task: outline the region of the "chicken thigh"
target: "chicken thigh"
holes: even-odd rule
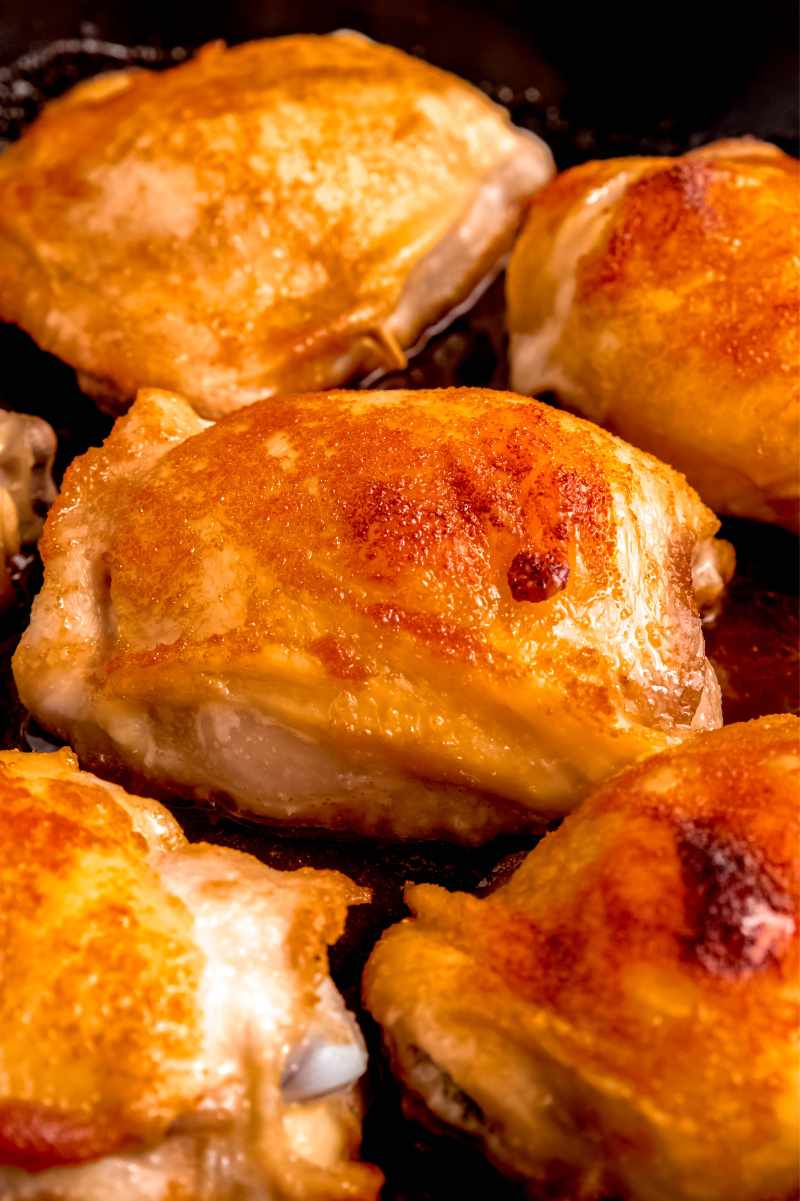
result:
[[[365,1069],[365,1049],[358,1030],[327,974],[325,947],[341,933],[347,907],[367,897],[338,873],[308,870],[280,873],[241,853],[204,844],[189,845],[165,809],[79,771],[71,752],[51,754],[0,753],[0,922],[3,956],[0,972],[0,1195],[4,1201],[316,1201],[375,1199],[380,1173],[355,1161],[361,1119],[355,1082]]]
[[[572,807],[590,785],[621,766],[720,721],[719,688],[705,655],[696,592],[709,599],[721,586],[717,521],[675,472],[587,422],[524,398],[481,390],[338,392],[274,398],[207,426],[183,399],[146,389],[105,444],[72,464],[44,534],[45,583],[13,664],[22,700],[44,726],[73,745],[83,761],[101,773],[129,771],[136,786],[225,801],[252,815],[285,823],[400,837],[446,837],[474,841],[537,824]]]
[[[77,368],[84,387],[110,408],[129,402],[142,384],[181,390],[204,415],[214,417],[277,391],[323,388],[379,367],[398,367],[421,332],[467,298],[509,248],[527,201],[552,172],[551,155],[537,138],[512,126],[506,113],[467,83],[410,56],[353,33],[267,39],[229,49],[213,43],[187,63],[161,73],[136,69],[96,77],[48,105],[36,123],[0,159],[0,319],[21,325],[42,346]]]
[[[507,288],[513,386],[523,393],[554,390],[565,405],[599,422],[680,469],[715,511],[797,527],[800,508],[800,172],[796,160],[753,138],[717,142],[678,158],[630,158],[588,163],[562,174],[538,197],[511,260]]]
[[[800,1112],[798,1009],[800,969],[798,845],[800,841],[800,720],[781,715],[702,734],[616,776],[531,853],[509,881],[483,900],[424,884],[406,889],[412,916],[383,935],[365,970],[365,1002],[379,1022],[413,1114],[480,1139],[492,1160],[528,1183],[532,1196],[571,1201],[793,1201],[799,1187],[797,1146]]]

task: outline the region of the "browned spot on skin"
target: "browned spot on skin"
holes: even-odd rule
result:
[[[553,529],[554,536],[562,540],[566,538],[571,525],[580,525],[610,547],[611,541],[611,498],[607,480],[597,464],[588,463],[582,472],[560,465],[553,470],[552,478],[560,503],[560,519]],[[568,516],[569,522],[564,520]]]
[[[798,303],[797,277],[791,268],[797,240],[797,164],[776,152],[776,157],[742,164],[731,158],[706,159],[693,153],[680,160],[639,160],[641,174],[630,183],[615,208],[608,238],[581,260],[577,284],[578,303],[635,312],[637,304],[648,301],[648,288],[668,289],[685,298],[668,319],[671,343],[701,348],[712,360],[724,360],[757,379],[776,371],[794,376]],[[747,254],[741,254],[742,237],[747,238]]]
[[[335,678],[360,683],[364,683],[369,677],[370,673],[352,646],[342,639],[331,634],[320,637],[312,643],[310,649],[322,662],[329,675]]]
[[[414,487],[406,482],[371,481],[352,506],[348,517],[355,540],[368,544],[365,553],[367,559],[374,558],[380,550],[389,551],[395,559],[408,563],[424,563],[434,547],[449,539],[474,536],[479,533],[480,525],[475,515],[455,505],[446,491],[437,505],[435,497],[415,493]]]
[[[712,820],[680,822],[677,834],[677,845],[683,877],[685,910],[689,928],[685,941],[686,952],[712,974],[732,978],[745,977],[780,960],[796,928],[791,899],[752,847],[743,840],[716,829]]]
[[[539,602],[551,598],[565,588],[569,575],[569,566],[557,552],[520,552],[514,558],[507,573],[508,585],[515,601]]]
[[[643,244],[661,249],[678,231],[685,232],[684,225],[696,230],[695,236],[703,236],[719,225],[718,215],[706,199],[712,169],[705,163],[687,160],[675,163],[666,169],[648,173],[630,184],[624,200],[621,218],[612,231],[604,254],[593,262],[593,270],[584,270],[581,282],[581,292],[585,297],[595,290],[619,287],[624,281]]]
[[[119,1135],[115,1138],[97,1122],[44,1105],[22,1101],[6,1101],[0,1105],[0,1162],[7,1166],[16,1167],[33,1173],[61,1165],[81,1163],[117,1151],[123,1142]]]

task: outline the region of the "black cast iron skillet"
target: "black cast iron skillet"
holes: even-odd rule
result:
[[[589,158],[633,153],[674,154],[718,136],[752,133],[797,151],[798,26],[794,4],[769,0],[740,18],[732,5],[674,4],[664,9],[574,3],[547,7],[501,0],[491,4],[440,2],[311,3],[307,0],[227,4],[82,3],[78,0],[6,0],[0,14],[0,142],[15,139],[44,102],[89,75],[128,64],[161,67],[180,60],[203,42],[220,37],[232,42],[282,33],[353,27],[464,75],[509,107],[515,120],[547,138],[562,168]],[[181,802],[172,806],[191,839],[204,838],[248,851],[284,870],[306,865],[337,868],[373,889],[374,903],[353,911],[345,937],[331,955],[334,976],[355,1009],[364,960],[379,932],[403,915],[403,881],[431,880],[453,889],[486,890],[503,877],[536,840],[510,839],[471,851],[442,844],[385,845],[286,836]],[[798,708],[797,616],[798,540],[782,530],[731,520],[722,530],[735,544],[740,567],[724,611],[706,637],[723,685],[726,721]],[[386,1172],[385,1201],[520,1201],[522,1191],[493,1172],[469,1143],[427,1133],[402,1118],[397,1090],[379,1053],[377,1031],[364,1019],[373,1054],[363,1154]],[[59,472],[79,452],[103,439],[111,424],[79,393],[70,369],[39,350],[21,331],[0,325],[0,406],[39,414],[51,421],[59,437]],[[429,344],[405,371],[381,380],[381,386],[440,386],[456,384],[507,386],[501,281],[497,282],[470,313]],[[18,704],[9,663],[41,577],[36,555],[19,560],[16,576],[17,604],[0,617],[0,745],[40,750],[48,744]]]

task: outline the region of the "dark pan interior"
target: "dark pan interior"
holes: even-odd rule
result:
[[[797,16],[793,5],[768,1],[746,19],[729,6],[676,5],[659,13],[640,5],[634,14],[611,5],[566,4],[548,8],[510,3],[310,3],[152,4],[7,1],[0,13],[0,140],[14,140],[44,102],[84,77],[130,63],[158,67],[180,60],[196,46],[219,36],[229,41],[295,31],[354,27],[463,74],[509,107],[515,119],[548,139],[562,168],[588,158],[630,153],[672,153],[721,135],[755,133],[793,152],[797,144]],[[379,931],[403,915],[403,881],[433,880],[450,888],[488,889],[536,840],[514,840],[471,851],[440,844],[391,846],[286,836],[177,802],[172,806],[191,838],[206,838],[249,851],[277,868],[336,867],[373,889],[373,903],[353,912],[344,938],[332,955],[334,975],[356,1009],[361,967]],[[740,569],[724,611],[707,636],[722,683],[727,721],[798,708],[797,616],[798,540],[785,532],[744,522],[727,522],[723,531],[736,545]],[[430,1135],[401,1117],[398,1097],[367,1020],[367,1032],[375,1045],[363,1153],[387,1172],[386,1201],[511,1201],[523,1194],[496,1175],[467,1143]],[[78,391],[71,370],[38,350],[22,332],[0,325],[0,405],[46,416],[59,435],[59,471],[81,450],[102,440],[110,425]],[[454,383],[506,386],[501,281],[497,281],[472,311],[421,351],[406,371],[383,379],[380,386],[441,386]],[[48,745],[18,705],[9,662],[40,580],[39,560],[33,555],[17,564],[18,604],[0,616],[0,745],[38,748]]]
[[[548,137],[561,167],[586,158],[624,153],[667,153],[716,136],[753,132],[793,151],[797,143],[798,10],[786,0],[762,0],[756,13],[728,5],[679,1],[660,10],[644,5],[567,3],[542,5],[509,0],[466,0],[363,0],[351,3],[298,0],[236,0],[227,4],[117,0],[7,0],[0,7],[0,137],[16,136],[20,122],[33,114],[44,96],[53,96],[81,77],[131,61],[157,65],[217,37],[232,42],[282,33],[353,28],[411,51],[486,87],[511,107],[516,119]]]

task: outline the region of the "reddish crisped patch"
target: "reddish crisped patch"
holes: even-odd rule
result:
[[[119,1134],[80,1115],[66,1113],[53,1107],[22,1101],[5,1101],[0,1104],[0,1162],[7,1166],[19,1168],[29,1172],[38,1172],[63,1165],[82,1163],[107,1155],[119,1149],[123,1141]]]
[[[681,303],[665,314],[667,342],[672,345],[702,346],[707,354],[757,376],[776,370],[793,375],[800,297],[796,271],[791,268],[800,234],[800,182],[796,163],[785,155],[745,161],[693,153],[680,160],[651,160],[631,182],[616,206],[606,237],[582,259],[577,273],[577,304],[631,312],[647,298],[649,290],[669,290]]]
[[[498,581],[495,554],[506,552],[509,562],[521,547],[545,554],[570,537],[576,525],[599,541],[605,537],[609,514],[609,487],[598,471],[592,455],[571,438],[565,438],[536,406],[509,410],[498,397],[485,397],[483,410],[455,427],[442,429],[438,437],[421,438],[413,423],[392,425],[394,413],[382,429],[374,414],[352,421],[348,439],[321,469],[326,473],[336,470],[336,503],[352,538],[357,569],[374,581],[404,585],[417,579],[415,569],[429,569],[473,592],[465,611],[475,615],[474,591],[488,592]],[[561,464],[552,466],[557,442]]]
[[[713,820],[683,821],[678,827],[676,841],[682,871],[686,917],[690,930],[684,941],[686,954],[711,973],[730,978],[747,976],[780,960],[797,928],[791,898],[753,846],[717,827]]]
[[[610,545],[611,502],[609,488],[600,466],[589,451],[586,462],[579,471],[562,463],[553,469],[550,486],[557,494],[560,501],[559,520],[553,528],[554,535],[560,540],[566,537],[570,525],[579,525],[594,537]],[[546,475],[541,482],[547,487],[549,481]]]
[[[469,546],[480,534],[479,516],[466,505],[458,505],[447,484],[427,486],[417,479],[401,478],[396,481],[370,480],[346,500],[345,515],[357,543],[364,544],[359,556],[365,567],[370,566],[372,578],[392,578],[401,568],[426,563],[438,550],[445,551],[451,546],[453,555],[469,556]]]
[[[321,661],[330,675],[338,679],[351,681],[355,683],[364,683],[370,674],[353,646],[343,639],[331,634],[318,638],[311,644],[310,649]]]
[[[719,225],[719,218],[707,199],[711,170],[709,164],[688,160],[675,162],[666,168],[645,174],[630,185],[620,206],[620,214],[613,226],[603,253],[594,257],[580,275],[580,299],[587,299],[596,291],[607,291],[624,286],[631,271],[644,254],[651,255],[657,250],[660,256],[670,255],[670,241],[678,232],[683,237],[701,237]]]
[[[477,947],[485,964],[491,964],[493,969],[512,991],[533,1001],[554,1004],[569,991],[578,992],[584,988],[589,972],[586,960],[587,948],[587,934],[564,921],[545,927],[529,920],[521,912],[507,908],[498,902],[491,912],[485,912],[485,929],[480,936],[475,933]]]

